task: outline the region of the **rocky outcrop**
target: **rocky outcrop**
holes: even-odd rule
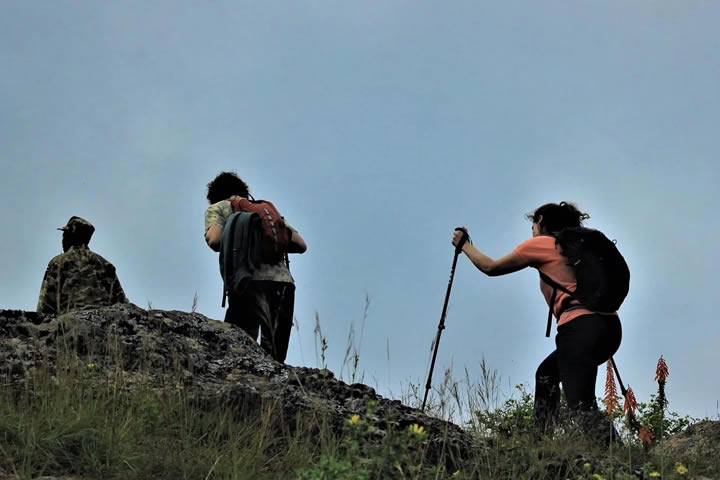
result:
[[[45,368],[52,372],[63,352],[70,351],[83,361],[101,368],[121,368],[132,379],[134,374],[158,386],[167,385],[169,379],[180,383],[190,394],[192,399],[209,408],[221,405],[234,407],[238,412],[248,412],[271,404],[279,408],[288,424],[301,412],[322,412],[337,429],[354,414],[365,414],[368,402],[372,400],[376,407],[369,419],[380,436],[390,428],[405,428],[413,424],[423,425],[429,436],[428,458],[439,457],[441,451],[449,453],[452,463],[467,456],[473,447],[471,437],[456,425],[430,417],[397,401],[382,398],[371,388],[362,384],[349,385],[336,379],[331,371],[284,365],[273,360],[243,331],[231,325],[213,320],[199,314],[176,311],[144,310],[132,304],[120,304],[109,307],[67,313],[56,317],[15,310],[0,310],[0,379],[5,383],[21,383],[34,369]]]
[[[670,437],[663,441],[661,448],[665,449],[675,457],[685,458],[689,458],[707,455],[716,455],[720,449],[720,421],[703,420],[688,427],[681,432]]]

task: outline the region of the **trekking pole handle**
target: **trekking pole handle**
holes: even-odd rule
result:
[[[460,231],[464,232],[459,242],[456,247],[456,252],[459,253],[461,252],[464,245],[469,239],[469,235],[467,230],[463,227],[458,227],[454,229],[456,230],[454,231]]]

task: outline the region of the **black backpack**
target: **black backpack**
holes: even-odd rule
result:
[[[219,263],[221,276],[223,280],[223,296],[222,305],[224,308],[227,295],[242,292],[252,278],[253,273],[262,263],[260,246],[261,238],[262,222],[260,216],[256,213],[236,212],[229,217],[223,230],[222,239],[219,254]]]
[[[558,317],[565,311],[574,308],[582,307],[595,312],[616,312],[619,308],[629,292],[630,271],[624,258],[617,248],[615,242],[610,240],[601,231],[582,227],[570,227],[562,230],[555,236],[557,245],[561,248],[561,252],[568,260],[567,264],[574,269],[577,285],[575,292],[571,292],[540,271],[541,279],[554,288],[551,298],[546,337],[550,335],[552,316],[556,296],[558,289],[569,295],[563,302]]]

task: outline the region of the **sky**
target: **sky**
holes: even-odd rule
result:
[[[295,365],[326,366],[344,379],[361,379],[387,397],[404,398],[424,387],[452,262],[451,236],[455,226],[466,225],[476,247],[495,259],[531,236],[531,224],[523,216],[546,202],[572,201],[592,216],[587,224],[616,240],[632,271],[631,290],[622,308],[623,342],[615,357],[623,379],[643,402],[656,392],[655,364],[662,354],[671,369],[666,390],[672,411],[697,417],[720,416],[719,325],[716,317],[720,262],[713,239],[718,237],[720,89],[720,4],[712,1],[485,1],[368,0],[360,3],[319,0],[277,2],[133,0],[120,2],[3,0],[0,18],[0,217],[4,226],[0,263],[0,308],[34,310],[46,263],[61,251],[60,227],[73,215],[83,216],[97,227],[90,247],[114,263],[129,300],[144,308],[190,311],[196,294],[198,312],[220,321],[224,315],[217,255],[203,243],[206,185],[221,170],[234,170],[247,182],[254,197],[271,200],[307,241],[308,252],[290,258],[296,284],[295,325],[286,362]],[[533,385],[535,368],[555,346],[544,334],[547,311],[534,269],[489,279],[463,257],[459,258],[432,385],[439,385],[447,368],[459,382],[468,370],[471,383],[479,378],[481,360],[501,377],[501,400],[514,394],[514,384]],[[351,330],[360,359],[356,369],[343,361]],[[323,359],[317,346],[316,321],[328,343]],[[605,371],[601,367],[596,394],[601,395]]]

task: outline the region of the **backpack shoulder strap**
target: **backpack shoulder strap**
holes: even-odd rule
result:
[[[538,270],[541,279],[553,288],[553,292],[549,304],[549,308],[546,332],[546,337],[550,336],[552,321],[553,309],[555,304],[555,300],[557,296],[557,291],[559,290],[572,297],[573,292],[564,287],[544,273]],[[558,317],[568,308],[564,304],[558,315]]]
[[[541,279],[546,283],[555,289],[559,290],[569,295],[574,293],[561,285],[546,274],[540,271],[538,271]]]

